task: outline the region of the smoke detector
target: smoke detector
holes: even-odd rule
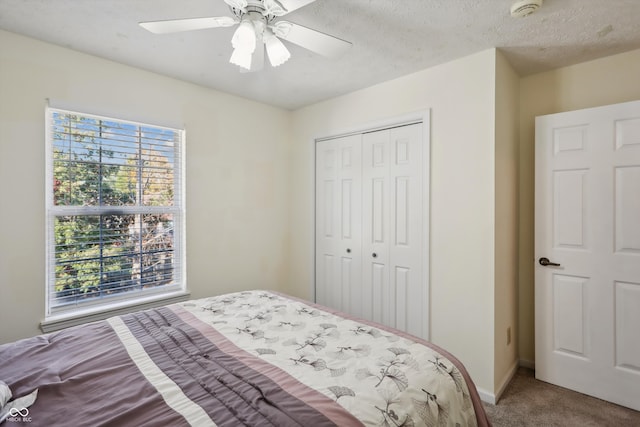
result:
[[[536,11],[542,6],[543,0],[524,0],[520,1],[516,1],[511,7],[511,16],[516,18],[528,16]]]

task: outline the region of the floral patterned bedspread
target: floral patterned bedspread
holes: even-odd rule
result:
[[[477,397],[477,393],[460,362],[451,360],[425,341],[365,321],[343,317],[319,306],[266,291],[248,291],[176,304],[204,323],[211,326],[233,347],[237,347],[235,356],[245,360],[254,368],[287,388],[293,380],[335,402],[365,425],[378,426],[472,426],[489,424]],[[304,399],[305,392],[291,392]]]

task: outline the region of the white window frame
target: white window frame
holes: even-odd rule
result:
[[[145,123],[56,108],[47,107],[45,112],[46,156],[46,264],[45,319],[41,324],[42,331],[48,332],[88,321],[100,319],[116,314],[186,300],[189,296],[186,285],[185,203],[185,130]],[[173,171],[174,181],[174,205],[170,207],[142,206],[118,207],[119,211],[138,214],[165,212],[173,215],[174,227],[173,249],[175,266],[172,272],[176,283],[156,288],[146,289],[134,292],[126,292],[105,297],[92,299],[76,304],[61,306],[52,306],[52,291],[55,286],[55,218],[62,215],[93,214],[107,213],[108,207],[84,206],[54,206],[54,181],[53,176],[54,164],[53,117],[54,113],[71,114],[100,120],[125,123],[129,125],[167,130],[179,134]]]

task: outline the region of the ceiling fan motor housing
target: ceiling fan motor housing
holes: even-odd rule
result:
[[[514,3],[511,7],[511,17],[524,17],[529,15],[537,11],[541,6],[544,0],[522,0]]]
[[[247,14],[261,14],[265,17],[267,22],[272,22],[278,15],[286,13],[286,11],[277,0],[270,0],[266,5],[264,0],[246,0],[246,6],[242,8],[239,7],[229,6],[233,14],[240,20]]]

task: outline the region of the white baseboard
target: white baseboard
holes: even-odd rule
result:
[[[482,401],[490,404],[495,405],[496,401],[495,395],[483,389],[479,388],[477,388],[478,393],[481,400]]]
[[[511,381],[515,375],[518,369],[520,361],[516,360],[505,376],[502,381],[499,385],[498,390],[495,397],[495,401],[498,402],[500,398],[504,391]]]
[[[505,376],[501,382],[497,393],[492,393],[480,388],[477,389],[480,399],[484,402],[494,405],[498,402],[500,398],[504,391],[515,375],[519,367],[522,366],[522,361],[516,360]]]

